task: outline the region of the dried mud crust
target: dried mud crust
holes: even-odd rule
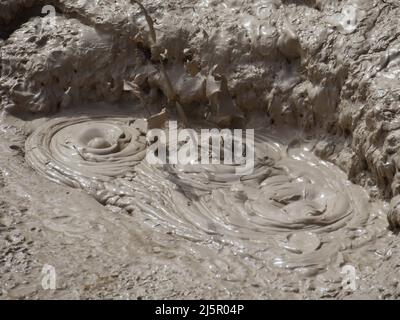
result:
[[[133,82],[139,89],[141,99],[155,112],[170,94],[159,69],[160,48],[168,48],[166,67],[187,113],[195,115],[206,113],[204,106],[214,106],[207,87],[214,79],[214,66],[218,65],[217,73],[226,77],[230,96],[236,108],[249,118],[255,112],[267,113],[270,123],[300,128],[318,140],[315,151],[318,156],[338,164],[353,181],[362,185],[374,196],[390,199],[399,193],[398,156],[399,133],[398,94],[400,7],[393,1],[241,1],[142,1],[155,21],[159,45],[151,47],[147,26],[139,9],[125,1],[76,1],[49,1],[45,4],[55,5],[58,13],[55,26],[32,10],[32,1],[1,1],[0,25],[15,25],[0,38],[1,62],[0,94],[2,109],[18,114],[27,112],[45,115],[69,108],[78,108],[84,102],[125,100],[124,79]],[[116,212],[113,216],[84,193],[51,184],[32,171],[23,161],[23,143],[12,148],[14,136],[7,132],[2,142],[0,193],[1,241],[1,282],[2,298],[23,297],[43,298],[56,296],[71,298],[113,297],[150,298],[277,298],[326,297],[398,298],[398,249],[395,235],[388,232],[380,237],[370,249],[373,258],[357,261],[345,256],[342,261],[356,263],[360,274],[360,288],[352,294],[341,291],[341,275],[329,274],[321,278],[283,271],[272,271],[263,265],[253,266],[243,265],[228,248],[208,248],[209,260],[203,261],[204,254],[188,253],[185,244],[173,237],[156,234],[138,224],[135,219],[113,207]],[[40,287],[41,267],[47,263],[56,266],[60,279],[60,288],[51,294]],[[27,12],[28,21],[15,21],[21,9]],[[217,258],[221,254],[238,263],[232,266]],[[10,270],[15,268],[22,272],[15,275]],[[15,136],[24,138],[18,131]]]

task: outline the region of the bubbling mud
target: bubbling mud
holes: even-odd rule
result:
[[[86,188],[95,182],[109,180],[115,177],[122,176],[131,169],[144,158],[146,145],[144,132],[140,131],[140,127],[121,118],[97,119],[82,116],[74,120],[62,119],[51,121],[30,136],[27,142],[27,161],[41,173],[53,180],[74,187],[81,187]]]
[[[339,252],[356,249],[374,240],[381,231],[371,221],[370,213],[372,209],[365,191],[347,180],[345,174],[335,166],[319,159],[312,152],[313,142],[292,138],[286,133],[262,129],[255,131],[255,159],[254,170],[246,175],[237,175],[233,164],[185,165],[151,165],[146,160],[146,137],[141,120],[116,118],[77,117],[77,119],[63,118],[52,120],[40,127],[26,140],[26,157],[31,166],[51,180],[86,190],[104,205],[118,207],[142,219],[143,223],[158,232],[162,232],[187,239],[189,245],[194,242],[198,244],[222,243],[230,246],[235,250],[257,259],[262,259],[278,267],[324,269],[335,260]]]

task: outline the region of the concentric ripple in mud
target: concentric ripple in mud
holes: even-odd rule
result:
[[[149,226],[160,232],[165,232],[202,244],[221,243],[232,246],[236,250],[258,259],[267,259],[276,266],[324,268],[334,260],[339,252],[362,245],[375,237],[376,231],[368,227],[369,217],[368,197],[363,189],[350,183],[343,172],[331,164],[318,159],[301,142],[293,143],[277,134],[256,131],[254,171],[248,175],[235,175],[234,165],[150,165],[145,159],[145,137],[137,122],[116,118],[54,119],[38,129],[27,141],[27,159],[33,167],[53,180],[87,190],[97,198],[101,203],[122,208],[143,221],[144,227]]]
[[[75,187],[81,187],[86,188],[94,182],[105,181],[122,176],[130,170],[145,157],[146,137],[135,124],[121,118],[110,118],[106,120],[101,118],[94,118],[80,117],[74,120],[66,119],[60,119],[51,121],[30,136],[27,141],[27,161],[40,172],[53,180]]]

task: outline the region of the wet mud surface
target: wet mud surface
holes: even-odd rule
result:
[[[384,216],[383,209],[369,201],[367,193],[360,187],[352,184],[340,169],[315,157],[311,151],[312,143],[304,144],[297,139],[292,141],[288,138],[293,133],[277,132],[273,128],[256,130],[254,150],[255,156],[254,170],[244,175],[237,175],[234,164],[161,164],[157,166],[148,163],[144,156],[146,150],[145,131],[141,135],[139,122],[127,116],[123,118],[82,116],[75,119],[68,117],[48,121],[30,135],[26,143],[26,157],[28,164],[53,181],[84,189],[101,203],[122,209],[160,232],[173,234],[188,240],[188,246],[192,246],[192,242],[208,245],[226,245],[249,257],[262,260],[268,265],[286,268],[304,268],[305,272],[316,273],[329,267],[331,261],[335,261],[339,252],[350,248],[355,249],[375,240],[385,232],[386,224],[374,220],[370,214]]]
[[[398,5],[389,1],[244,1],[197,1],[142,2],[155,22],[153,31],[141,10],[126,1],[98,1],[96,6],[86,1],[59,1],[46,2],[57,10],[55,21],[38,13],[42,2],[33,5],[28,1],[0,1],[0,24],[9,26],[0,35],[1,58],[0,181],[0,298],[67,298],[179,299],[192,298],[263,299],[267,298],[390,299],[399,298],[400,253],[396,228],[400,223],[398,187],[398,118],[396,104],[398,85]],[[150,164],[144,155],[149,147],[144,119],[166,107],[170,119],[182,120],[182,107],[194,132],[217,127],[243,127],[255,130],[255,155],[254,172],[237,175],[235,164]],[[56,268],[57,290],[44,290],[42,269],[46,264]],[[354,289],[347,284],[348,269],[354,270]],[[169,131],[177,134],[182,130],[182,125]]]
[[[397,298],[397,278],[387,273],[396,269],[397,236],[387,230],[386,205],[383,201],[371,200],[364,189],[350,182],[342,171],[330,163],[321,160],[311,152],[316,141],[308,140],[299,131],[293,141],[294,131],[273,128],[256,130],[256,148],[255,171],[249,176],[236,176],[227,165],[211,165],[207,168],[175,165],[159,166],[149,165],[146,160],[132,161],[133,153],[140,158],[142,143],[137,144],[136,117],[109,114],[93,116],[94,111],[87,115],[69,115],[35,120],[28,125],[17,119],[4,120],[10,123],[2,132],[2,196],[4,248],[3,298],[196,298]],[[101,136],[105,127],[110,141],[124,132],[134,132],[124,142],[126,148],[120,149],[103,144],[93,145],[91,133]],[[54,266],[58,274],[57,290],[45,291],[41,286],[42,268],[45,263]],[[347,264],[357,269],[357,290],[344,290],[342,269]],[[78,157],[79,147],[92,147],[85,150],[86,158]],[[107,150],[107,158],[98,154],[95,150]],[[33,131],[26,140],[25,131]],[[120,175],[121,165],[126,169]]]

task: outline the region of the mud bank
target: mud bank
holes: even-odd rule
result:
[[[89,109],[89,114],[64,113],[27,122],[8,117],[2,123],[13,123],[2,130],[2,226],[4,263],[2,267],[3,298],[29,297],[96,298],[284,298],[398,298],[398,252],[397,237],[387,230],[386,204],[370,200],[366,191],[350,182],[339,168],[316,157],[311,151],[315,141],[306,139],[300,132],[278,130],[256,126],[256,166],[252,175],[239,177],[233,174],[230,166],[220,165],[205,167],[156,166],[147,164],[145,160],[133,161],[132,152],[140,158],[141,147],[132,150],[130,141],[139,141],[134,122],[145,113],[132,117],[130,104],[121,112],[110,113],[112,106],[96,105]],[[57,272],[57,291],[45,290],[41,287],[41,271],[44,264],[54,266]],[[343,266],[355,267],[357,289],[353,291],[345,288]],[[93,127],[107,129],[110,147],[93,143]],[[112,140],[123,131],[135,133],[123,144],[125,148],[112,148]],[[33,132],[26,140],[24,132]]]
[[[355,1],[193,1],[143,2],[154,21],[156,40],[142,10],[128,1],[48,1],[42,5],[54,5],[57,15],[42,17],[30,1],[1,1],[0,25],[15,25],[1,36],[1,105],[10,126],[3,129],[5,147],[15,127],[21,140],[28,139],[16,149],[26,153],[27,164],[20,159],[27,178],[14,178],[18,168],[5,166],[11,186],[32,180],[42,189],[52,188],[27,165],[53,181],[84,190],[78,197],[84,197],[90,209],[106,214],[98,223],[100,230],[70,230],[69,223],[86,225],[99,218],[93,211],[86,219],[77,205],[69,212],[61,211],[68,218],[40,237],[39,243],[60,230],[60,242],[95,237],[81,251],[71,245],[66,256],[86,257],[71,268],[77,272],[84,268],[83,274],[100,274],[110,265],[105,256],[116,262],[116,275],[104,292],[97,288],[98,276],[86,294],[82,282],[73,285],[69,276],[64,276],[65,286],[57,293],[69,296],[68,286],[73,287],[77,297],[109,296],[118,291],[113,285],[128,286],[121,278],[125,271],[126,279],[149,268],[149,281],[138,281],[125,292],[130,297],[143,289],[146,297],[228,297],[232,298],[293,297],[398,297],[397,278],[389,277],[398,269],[396,236],[387,230],[387,211],[392,225],[398,225],[398,101],[399,6],[394,2],[373,0]],[[236,180],[228,167],[188,168],[167,167],[156,168],[143,161],[144,135],[134,121],[166,109],[175,118],[175,102],[183,106],[193,128],[200,120],[222,126],[243,126],[256,129],[256,174]],[[355,265],[360,282],[357,291],[343,291],[342,266]],[[31,186],[27,186],[26,199],[34,208],[49,207],[41,213],[53,222],[54,204],[34,204],[38,197]],[[161,280],[177,284],[175,288],[155,291]],[[72,201],[60,185],[56,197],[60,201]],[[49,260],[66,274],[58,254]],[[16,21],[21,10],[32,16],[28,22]],[[32,287],[28,295],[41,298],[45,293]],[[99,267],[89,258],[91,249],[96,251]],[[186,293],[185,286],[195,279],[196,286]],[[2,162],[17,156],[7,151]],[[44,227],[49,220],[42,220],[35,223]],[[32,267],[26,266],[27,273],[33,275]],[[36,253],[50,250],[42,246]],[[63,245],[53,240],[56,249]],[[13,290],[6,292],[5,296],[13,296]],[[383,201],[392,199],[390,207]],[[115,241],[123,244],[120,251]],[[185,275],[175,283],[181,272]]]

